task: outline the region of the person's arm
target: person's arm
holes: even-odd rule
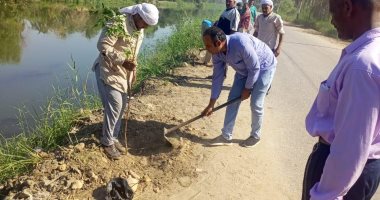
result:
[[[133,71],[132,69],[131,77],[129,79],[131,84],[134,84],[136,82],[137,76],[137,68],[138,62],[137,64],[138,54],[139,52],[143,41],[144,35],[144,29],[142,29],[139,33],[136,44],[135,49],[133,55],[134,53],[133,62],[135,66]]]
[[[224,79],[224,73],[226,65],[225,62],[215,56],[213,56],[213,65],[214,65],[213,69],[212,82],[211,91],[211,95],[209,103],[207,107],[203,110],[202,115],[204,115],[208,116],[213,113],[210,111],[213,109],[216,101],[219,97],[220,94],[222,90]]]
[[[252,89],[254,84],[257,80],[260,72],[260,65],[259,60],[257,54],[252,44],[247,42],[246,44],[242,44],[241,47],[237,48],[239,50],[245,65],[247,69],[248,73],[245,85],[245,90],[243,90],[242,96],[242,100],[244,100],[249,97],[249,93]]]
[[[374,138],[376,122],[380,120],[379,117],[380,97],[378,89],[379,77],[377,80],[366,71],[362,70],[355,70],[351,69],[347,73],[344,78],[342,85],[338,85],[339,95],[337,102],[336,112],[334,120],[334,125],[335,137],[330,148],[330,153],[325,164],[320,182],[316,183],[310,191],[311,200],[320,200],[335,199],[340,200],[349,190],[360,176],[368,158],[369,153],[369,149]]]
[[[259,21],[260,14],[256,19],[254,26],[254,32],[253,36],[257,38],[258,37],[259,25],[260,27],[259,23],[260,19]]]
[[[103,59],[109,67],[113,69],[114,70],[118,70],[116,66],[119,65],[123,65],[123,64],[126,59],[125,54],[122,52],[115,50],[114,46],[117,41],[118,38],[114,36],[109,35],[107,32],[107,28],[104,28],[98,40],[97,44],[97,48],[100,53],[101,54]]]
[[[282,33],[280,33],[279,36],[279,41],[277,47],[274,52],[275,56],[278,57],[280,55],[281,47],[283,39],[284,34]]]
[[[212,78],[211,95],[211,99],[218,99],[220,94],[221,93],[224,80],[224,73],[226,65],[226,64],[223,60],[219,59],[218,59],[216,55],[213,55],[212,59],[213,61],[213,73]]]
[[[133,61],[137,64],[138,53],[139,53],[143,40],[144,36],[144,29],[141,29],[139,33],[138,34],[137,40],[135,48],[134,56]]]
[[[236,8],[234,9],[235,11],[235,15],[231,20],[230,28],[232,31],[233,32],[237,32],[239,27],[240,19],[240,15]]]
[[[278,18],[275,22],[275,24],[276,30],[278,35],[279,33],[279,41],[277,46],[274,51],[274,53],[276,57],[279,56],[282,44],[283,38],[283,37],[285,33],[283,26],[283,21],[279,15]]]

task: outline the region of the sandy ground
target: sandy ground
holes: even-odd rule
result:
[[[171,127],[198,115],[209,102],[211,80],[205,78],[212,74],[212,68],[201,65],[186,65],[173,71],[170,76],[160,79],[150,79],[144,86],[143,95],[136,97],[131,104],[131,115],[128,125],[128,141],[129,153],[123,156],[121,160],[113,162],[107,159],[98,144],[101,118],[101,111],[94,112],[87,118],[78,123],[78,130],[73,131],[78,143],[76,146],[65,146],[60,150],[46,155],[45,162],[38,166],[30,176],[22,176],[1,187],[14,186],[11,195],[30,194],[35,197],[39,194],[45,195],[43,199],[105,199],[105,184],[113,177],[124,177],[139,183],[134,199],[203,200],[207,199],[220,200],[238,199],[245,200],[293,200],[300,199],[304,167],[308,156],[316,140],[307,135],[304,126],[304,119],[315,97],[319,83],[325,79],[338,60],[341,50],[347,44],[319,35],[313,31],[290,26],[286,26],[286,36],[276,73],[271,92],[266,98],[264,123],[261,142],[255,148],[243,148],[237,144],[249,136],[251,116],[248,100],[242,103],[235,126],[233,146],[225,147],[212,147],[208,146],[210,140],[220,134],[224,117],[224,109],[184,127],[169,136],[177,142],[174,147],[169,146],[162,137],[164,127]],[[218,104],[225,103],[232,81],[234,71],[230,68]],[[82,181],[82,187],[75,189],[72,184],[76,181]],[[378,192],[373,199],[380,199]]]
[[[286,25],[286,34],[282,52],[278,59],[279,63],[270,95],[266,98],[264,123],[262,131],[262,142],[252,149],[242,148],[237,144],[248,136],[250,129],[250,110],[248,101],[243,102],[240,109],[234,132],[234,145],[230,147],[208,147],[202,142],[196,145],[205,159],[198,167],[202,173],[195,179],[189,187],[183,187],[174,182],[164,192],[146,199],[197,200],[209,199],[222,200],[236,199],[249,200],[295,200],[301,198],[303,174],[305,165],[316,139],[309,136],[305,130],[304,119],[312,104],[317,93],[319,83],[326,79],[332,69],[338,61],[342,49],[347,43],[322,36],[315,31]],[[188,104],[185,99],[182,104],[186,109],[191,106],[192,109],[183,113],[199,112],[206,106],[209,98],[210,82],[197,80],[211,74],[211,69],[196,67],[191,70],[179,69],[180,74],[191,77],[196,77],[188,84],[183,86],[180,96],[187,96],[192,93],[193,99]],[[224,109],[206,119],[194,122],[193,127],[203,129],[207,134],[203,137],[202,141],[215,137],[220,134],[224,117]],[[218,102],[223,103],[226,99],[231,85],[234,72],[230,69],[225,83],[225,87]],[[378,191],[373,199],[380,199],[380,195]]]

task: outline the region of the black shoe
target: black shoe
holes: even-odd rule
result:
[[[260,139],[258,139],[252,136],[251,136],[245,140],[240,144],[242,147],[246,147],[249,148],[253,147],[259,143],[260,141]]]
[[[120,159],[121,154],[120,153],[116,148],[115,145],[111,145],[109,146],[103,146],[104,151],[107,156],[111,159],[116,160]]]

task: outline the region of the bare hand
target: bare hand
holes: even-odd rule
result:
[[[243,101],[249,98],[251,93],[251,90],[244,88],[241,94],[241,100]]]
[[[133,62],[129,61],[126,60],[122,65],[126,70],[131,71],[135,70],[136,66],[137,65]]]
[[[204,116],[210,116],[212,113],[213,106],[207,106],[202,112],[201,114]]]

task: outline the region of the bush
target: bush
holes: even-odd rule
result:
[[[144,53],[139,57],[138,79],[137,87],[145,80],[150,77],[160,76],[166,74],[170,70],[180,65],[182,62],[189,61],[189,57],[187,55],[188,50],[194,48],[200,48],[203,44],[201,40],[200,29],[201,20],[185,19],[180,22],[175,29],[174,33],[167,40],[158,43],[154,52]]]

